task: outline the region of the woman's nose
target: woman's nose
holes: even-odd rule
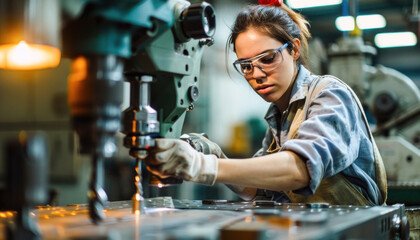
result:
[[[266,77],[266,73],[261,69],[262,68],[256,65],[254,65],[253,74],[253,78],[258,79],[264,77]]]

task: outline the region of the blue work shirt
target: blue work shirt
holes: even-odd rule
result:
[[[383,200],[378,187],[374,180],[376,180],[373,148],[369,133],[357,104],[345,85],[337,81],[322,89],[313,100],[308,109],[307,119],[302,122],[295,139],[288,139],[289,130],[291,123],[286,117],[289,109],[282,113],[274,104],[270,105],[265,118],[269,126],[264,139],[262,147],[254,156],[268,155],[267,150],[274,139],[281,151],[291,151],[297,154],[305,161],[310,178],[309,186],[293,191],[295,193],[307,196],[315,193],[323,178],[335,175],[341,172],[370,202],[376,205]],[[298,74],[293,86],[289,103],[289,108],[294,101],[305,101],[308,90],[308,85],[319,76],[311,74],[305,67],[300,66]],[[272,200],[279,202],[291,202],[284,192],[265,191],[272,196]]]

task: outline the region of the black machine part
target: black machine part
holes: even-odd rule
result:
[[[15,222],[7,226],[7,239],[25,240],[40,239],[40,234],[36,226],[34,218],[30,214],[31,209],[36,205],[41,205],[46,204],[48,198],[47,189],[48,181],[47,177],[48,163],[48,155],[46,139],[43,133],[38,133],[28,136],[25,132],[21,132],[19,136],[18,140],[10,140],[7,144],[5,152],[7,161],[6,181],[5,208],[8,210],[16,211]]]
[[[123,63],[122,58],[112,55],[97,56],[80,56],[73,60],[72,67],[72,71],[69,77],[69,103],[71,111],[72,121],[73,127],[78,134],[80,142],[80,152],[84,154],[89,154],[92,158],[92,167],[89,193],[88,191],[91,218],[94,223],[100,223],[105,217],[103,210],[107,202],[107,196],[102,186],[104,181],[103,164],[105,158],[112,157],[117,151],[115,135],[120,129],[120,122],[121,114],[120,107],[123,101]]]
[[[213,36],[215,31],[216,22],[215,15],[215,11],[213,7],[209,4],[205,2],[200,3],[202,4],[192,4],[182,12],[181,21],[182,28],[185,35],[190,38],[196,39],[209,38]]]
[[[374,111],[375,116],[379,122],[380,123],[388,121],[391,118],[398,108],[398,100],[396,96],[391,92],[385,91],[387,92],[382,92],[377,95],[374,102],[374,108],[373,113]]]

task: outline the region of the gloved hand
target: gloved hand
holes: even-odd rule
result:
[[[227,156],[223,152],[219,146],[215,143],[209,140],[206,134],[196,133],[191,133],[187,134],[184,134],[179,138],[187,142],[196,150],[205,154],[213,154],[220,158],[224,158],[227,159]],[[249,189],[245,187],[241,186],[233,185],[229,184],[225,184],[226,186],[245,200],[249,200],[254,198],[256,190]]]
[[[218,168],[218,161],[216,155],[207,155],[197,151],[186,142],[178,139],[173,139],[163,138],[161,139],[156,139],[156,145],[149,155],[145,160],[149,170],[154,174],[162,178],[173,176],[180,177],[185,180],[212,186],[216,180]]]
[[[220,158],[227,158],[226,156],[221,149],[217,144],[209,140],[206,134],[192,133],[187,133],[189,134],[184,134],[179,138],[181,139],[188,142],[194,149],[205,154],[213,154]]]

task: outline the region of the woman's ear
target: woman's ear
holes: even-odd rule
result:
[[[301,43],[299,39],[295,38],[293,40],[293,58],[295,61],[300,58],[301,53],[300,51],[301,47]]]

